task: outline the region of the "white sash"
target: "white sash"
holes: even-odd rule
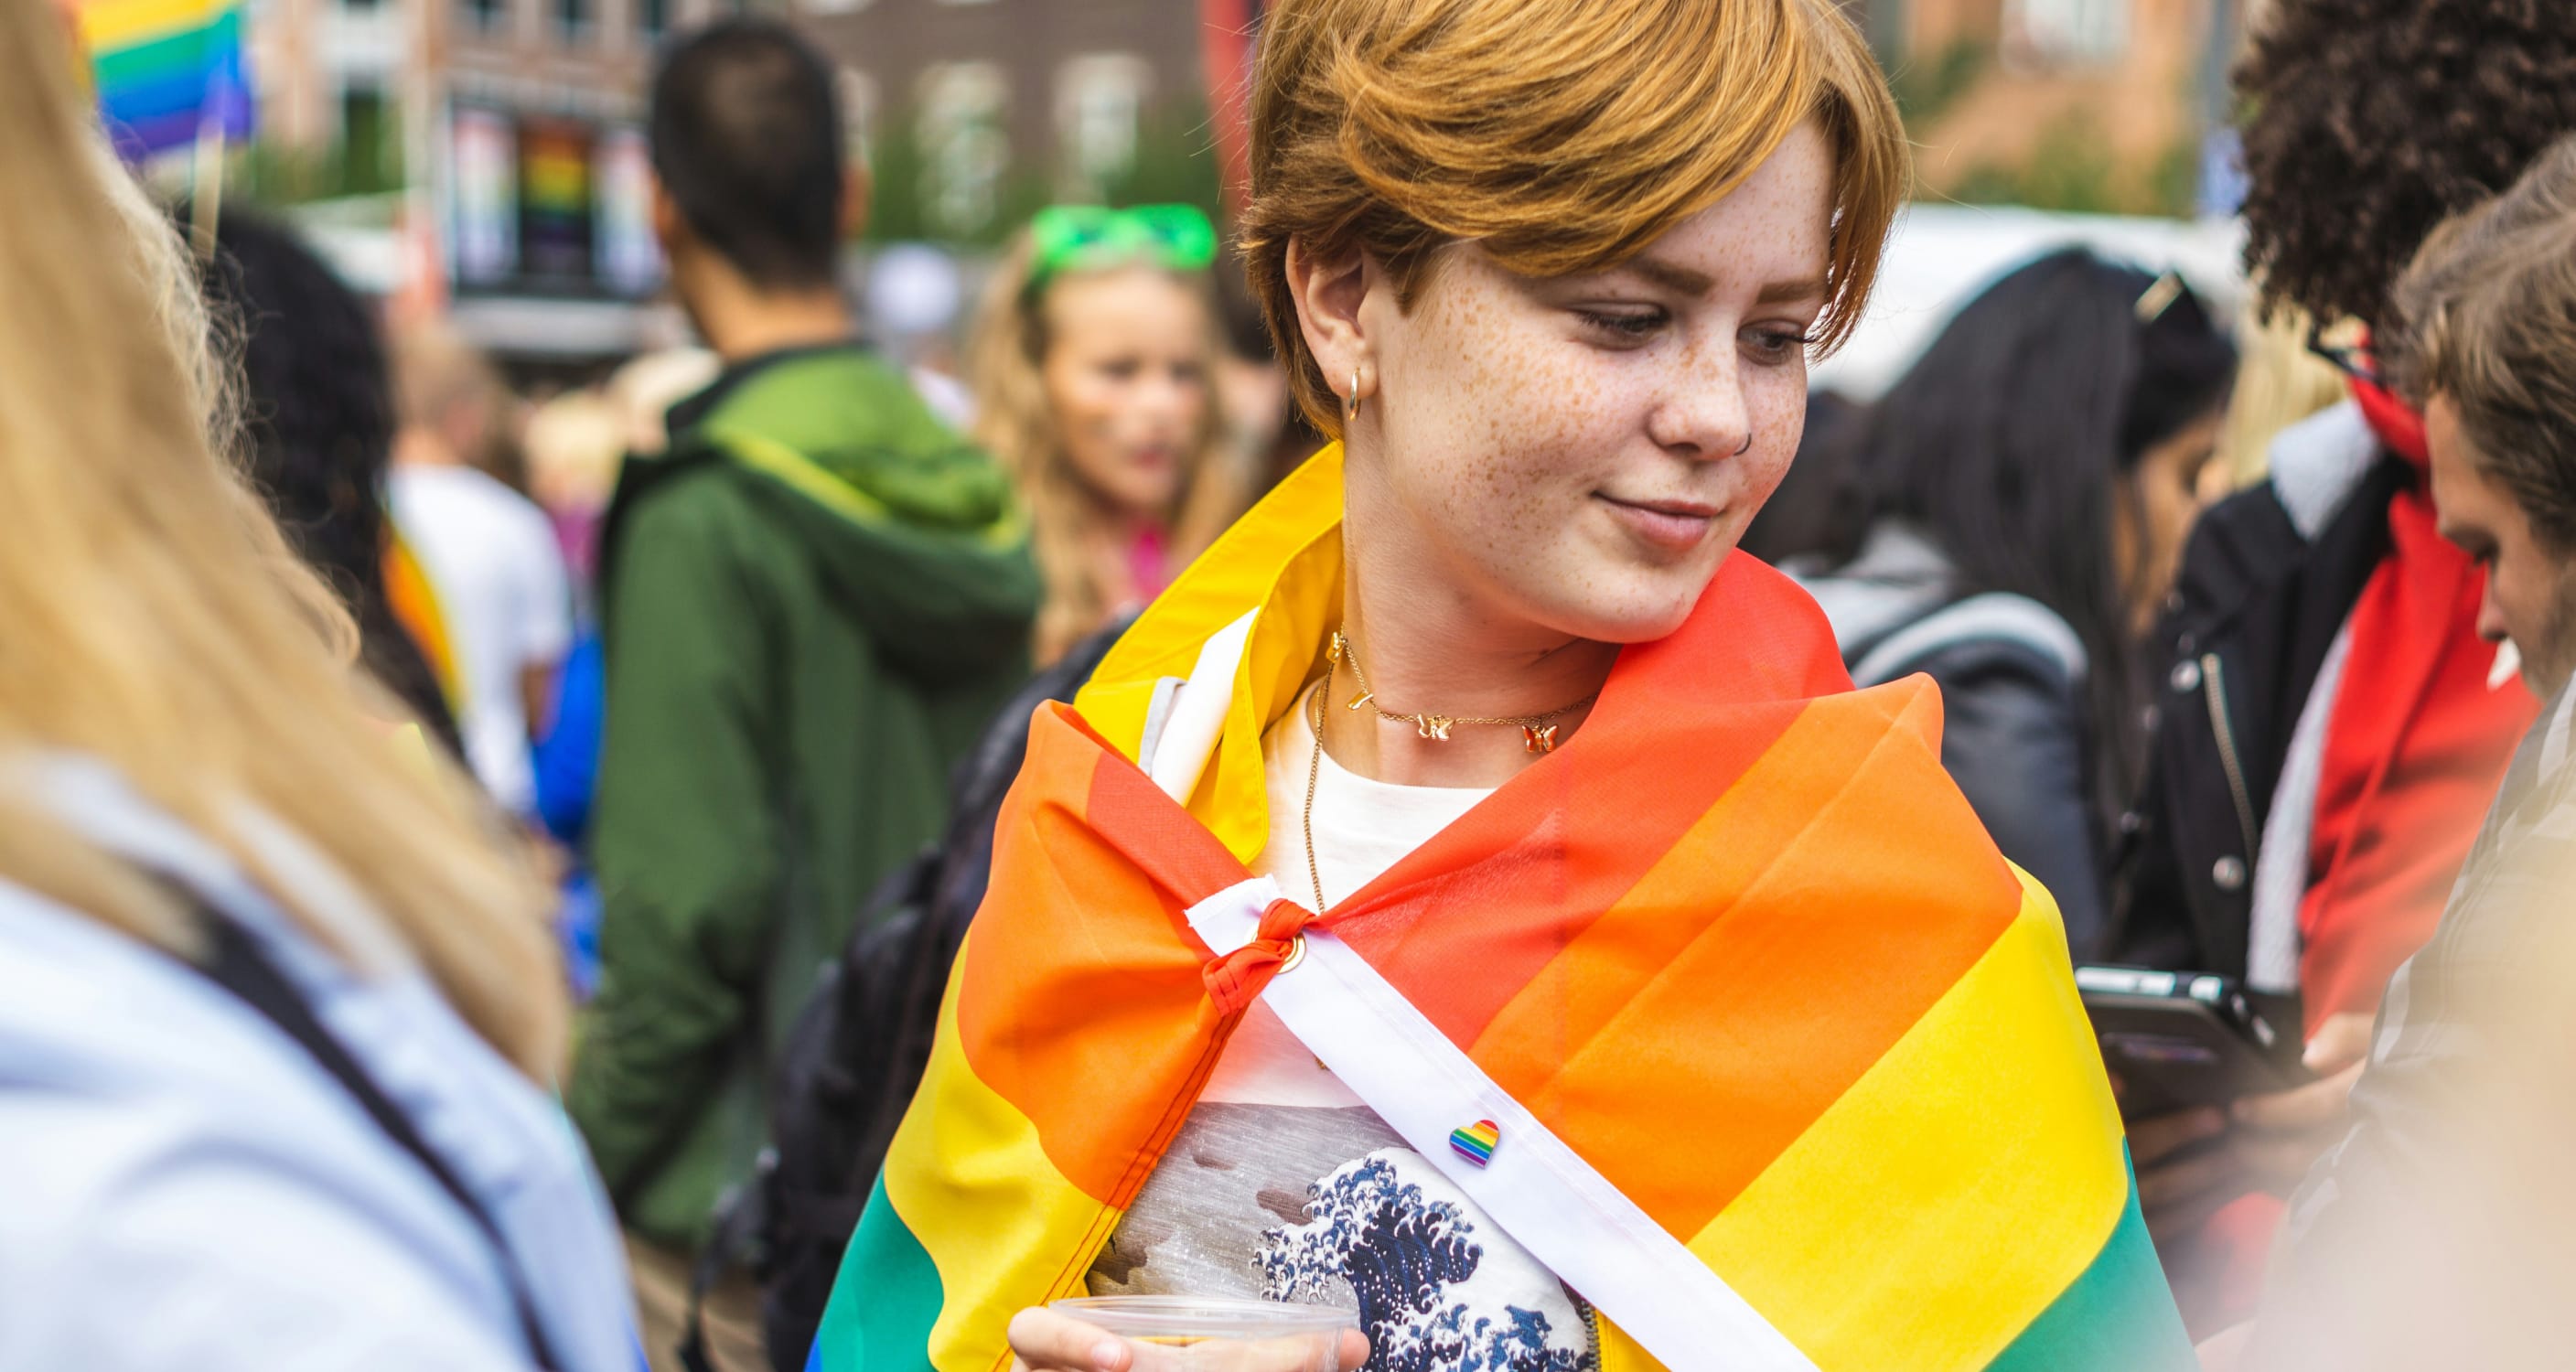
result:
[[[1814,1372],[1814,1363],[1718,1276],[1497,1084],[1358,954],[1328,932],[1313,928],[1304,934],[1304,957],[1275,975],[1260,997],[1317,1059],[1532,1255],[1667,1368]],[[1250,626],[1250,615],[1211,638],[1144,762],[1161,788],[1185,800],[1213,748]],[[1254,939],[1262,912],[1283,894],[1270,877],[1255,877],[1199,902],[1186,914],[1195,932],[1220,956]],[[1491,1120],[1500,1138],[1480,1166],[1451,1147],[1452,1130]]]

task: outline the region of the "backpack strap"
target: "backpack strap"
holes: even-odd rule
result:
[[[1872,645],[1850,669],[1856,687],[1881,685],[1907,674],[1918,662],[1948,647],[1979,640],[1997,641],[2029,649],[2059,669],[2070,686],[2084,679],[2090,661],[2081,640],[2061,616],[2036,600],[2014,593],[1992,592],[1962,598],[1899,629]]]
[[[321,1022],[299,990],[246,930],[184,886],[171,882],[170,887],[198,910],[208,939],[205,961],[185,963],[260,1015],[298,1045],[355,1101],[394,1144],[413,1157],[469,1218],[489,1243],[509,1286],[522,1334],[540,1372],[559,1372],[563,1364],[554,1357],[525,1279],[495,1219],[440,1155],[430,1147],[408,1115],[384,1093],[358,1061]]]

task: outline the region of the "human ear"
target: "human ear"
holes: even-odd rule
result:
[[[846,170],[839,228],[844,240],[856,240],[868,223],[873,183],[872,172],[865,164],[854,160]]]
[[[676,203],[656,177],[652,182],[650,196],[650,223],[658,245],[666,258],[671,257],[687,236],[685,220]]]
[[[1362,319],[1362,307],[1371,288],[1384,279],[1362,251],[1353,250],[1340,261],[1324,261],[1310,252],[1302,239],[1291,238],[1285,255],[1284,272],[1298,315],[1301,332],[1320,370],[1346,404],[1356,404],[1374,384],[1371,350]]]

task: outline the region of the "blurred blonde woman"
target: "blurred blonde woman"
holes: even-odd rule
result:
[[[629,1368],[634,1357],[606,1205],[544,1088],[565,1051],[566,1019],[541,918],[544,897],[480,832],[462,776],[370,720],[394,709],[349,668],[355,630],[206,439],[210,390],[169,332],[194,316],[165,302],[183,272],[167,237],[146,242],[94,145],[62,25],[34,0],[0,0],[0,191],[44,210],[0,218],[0,487],[13,527],[0,544],[0,1035],[0,1288],[10,1292],[0,1369]]]
[[[1015,474],[1031,509],[1046,598],[1035,628],[1036,659],[1043,666],[1106,623],[1148,602],[1240,512],[1240,482],[1226,465],[1212,376],[1221,353],[1207,271],[1216,251],[1215,231],[1201,212],[1186,205],[1161,205],[1122,210],[1063,205],[1042,211],[996,273],[986,297],[970,360],[981,442]]]

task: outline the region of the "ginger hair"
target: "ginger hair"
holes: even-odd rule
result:
[[[1416,301],[1441,247],[1474,240],[1507,270],[1538,277],[1613,268],[1734,189],[1803,121],[1818,120],[1836,153],[1827,307],[1816,331],[1820,355],[1841,343],[1862,313],[1890,222],[1906,190],[1911,165],[1895,103],[1863,39],[1830,0],[1280,0],[1265,20],[1251,100],[1251,193],[1240,224],[1246,267],[1303,412],[1328,435],[1341,433],[1338,394],[1305,345],[1285,271],[1290,240],[1323,262],[1365,253],[1390,273],[1404,307]]]

